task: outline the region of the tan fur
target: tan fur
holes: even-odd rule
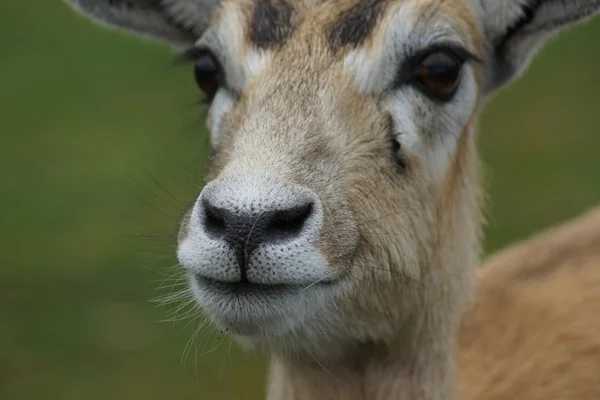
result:
[[[459,400],[594,400],[600,398],[599,370],[600,358],[600,207],[587,214],[491,256],[477,273],[477,298],[464,318],[459,335],[457,354],[460,382]],[[386,350],[375,346],[364,346],[336,365],[325,368],[317,363],[286,365],[276,362],[272,365],[271,395],[275,399],[361,399],[396,399],[406,378]]]
[[[458,359],[461,377],[461,395],[457,398],[467,400],[519,400],[558,399],[563,400],[600,399],[600,207],[579,218],[505,250],[491,257],[478,272],[478,289],[475,303],[463,322],[459,338]]]

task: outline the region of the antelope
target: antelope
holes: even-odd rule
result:
[[[74,8],[96,21],[170,43],[193,63],[196,83],[212,103],[207,119],[214,156],[205,187],[180,222],[177,256],[198,302],[216,324],[244,346],[270,359],[269,400],[340,399],[399,400],[600,399],[600,210],[500,253],[481,268],[482,195],[475,142],[476,117],[487,99],[522,73],[539,47],[563,27],[587,20],[600,11],[598,0],[66,0]]]

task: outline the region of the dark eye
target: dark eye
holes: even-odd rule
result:
[[[198,86],[209,99],[212,99],[216,93],[221,83],[220,74],[220,68],[218,63],[212,54],[205,52],[196,59],[194,67],[194,73],[196,82]]]
[[[418,65],[415,72],[415,79],[418,84],[425,92],[428,95],[436,100],[446,102],[451,100],[457,89],[460,83],[465,59],[460,57],[452,51],[446,50],[441,50],[429,54],[422,59]]]

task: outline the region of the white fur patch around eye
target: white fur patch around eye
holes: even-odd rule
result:
[[[401,4],[392,11],[394,14],[393,21],[389,23],[389,30],[385,33],[384,46],[377,46],[373,49],[359,48],[348,53],[345,58],[345,66],[359,86],[360,91],[366,94],[370,93],[383,91],[394,79],[398,66],[398,58],[403,55],[402,46],[405,46],[410,38],[411,30],[411,23],[414,18],[412,8],[405,4]]]
[[[207,123],[213,148],[219,147],[221,129],[224,116],[234,107],[236,99],[232,92],[244,92],[249,81],[267,68],[270,53],[262,49],[257,49],[244,41],[244,35],[242,17],[236,4],[226,3],[222,6],[220,19],[214,26],[210,27],[196,44],[196,46],[209,48],[217,57],[223,70],[227,88],[220,88],[215,95],[208,114]]]
[[[386,26],[381,45],[369,45],[349,52],[345,58],[345,67],[358,85],[361,92],[366,94],[385,91],[392,84],[403,61],[415,51],[426,48],[436,42],[453,42],[459,44],[465,41],[455,30],[449,21],[440,16],[434,19],[430,19],[426,25],[421,22],[423,10],[411,3],[402,3],[393,8],[390,12],[391,18],[385,22]],[[472,47],[470,42],[467,47]]]
[[[207,120],[207,124],[210,134],[211,143],[213,148],[218,148],[222,123],[225,114],[231,110],[235,101],[229,91],[221,87],[217,92],[210,107]]]
[[[246,56],[244,60],[244,69],[246,80],[252,78],[256,76],[262,71],[266,69],[269,58],[268,56],[268,52],[262,49],[248,48],[246,52]]]
[[[397,91],[382,104],[393,116],[397,140],[402,150],[423,160],[434,182],[440,182],[444,179],[455,151],[458,139],[468,123],[476,105],[477,95],[477,86],[473,70],[469,65],[465,65],[462,82],[454,98],[446,104],[439,104],[432,101],[414,87],[407,86]]]
[[[207,47],[216,55],[226,75],[227,86],[233,90],[240,92],[244,90],[249,80],[258,74],[266,67],[269,57],[269,52],[262,49],[258,49],[245,41],[245,33],[243,29],[243,17],[235,4],[225,3],[222,8],[221,18],[216,25],[207,30],[195,46],[199,47]]]
[[[224,116],[232,109],[236,101],[234,96],[229,89],[224,88],[220,88],[217,92],[212,102],[208,116],[207,123],[210,133],[210,137],[213,148],[219,147],[219,140],[221,127]],[[243,82],[239,80],[233,90],[237,90],[241,91],[245,90],[245,85],[248,79],[257,75],[265,68],[267,57],[262,50],[252,50],[247,52],[247,57],[243,60],[239,62],[240,69],[244,74]],[[225,70],[228,87],[231,86],[230,77]]]
[[[349,52],[345,59],[346,70],[351,74],[363,94],[383,93],[382,107],[388,110],[393,117],[398,142],[402,150],[421,158],[426,166],[433,180],[437,182],[443,180],[456,147],[457,141],[473,112],[477,96],[477,86],[472,68],[467,63],[460,88],[449,103],[441,104],[433,101],[408,83],[386,94],[386,90],[390,89],[402,62],[411,52],[426,48],[437,42],[445,42],[464,43],[466,39],[461,36],[443,15],[433,17],[424,24],[421,19],[422,14],[415,14],[416,10],[423,10],[408,2],[399,5],[392,11],[390,20],[385,22],[386,26],[382,42],[379,46],[372,45]],[[467,48],[473,47],[471,43],[466,43]]]

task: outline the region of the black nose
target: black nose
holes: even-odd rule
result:
[[[291,240],[300,236],[303,228],[313,211],[313,203],[311,202],[285,209],[279,209],[269,210],[258,213],[237,213],[230,210],[214,206],[204,198],[201,203],[205,217],[204,222],[204,230],[209,237],[225,241],[235,250],[242,276],[242,280],[246,280],[245,273],[248,261],[252,253],[263,243],[273,243]]]

